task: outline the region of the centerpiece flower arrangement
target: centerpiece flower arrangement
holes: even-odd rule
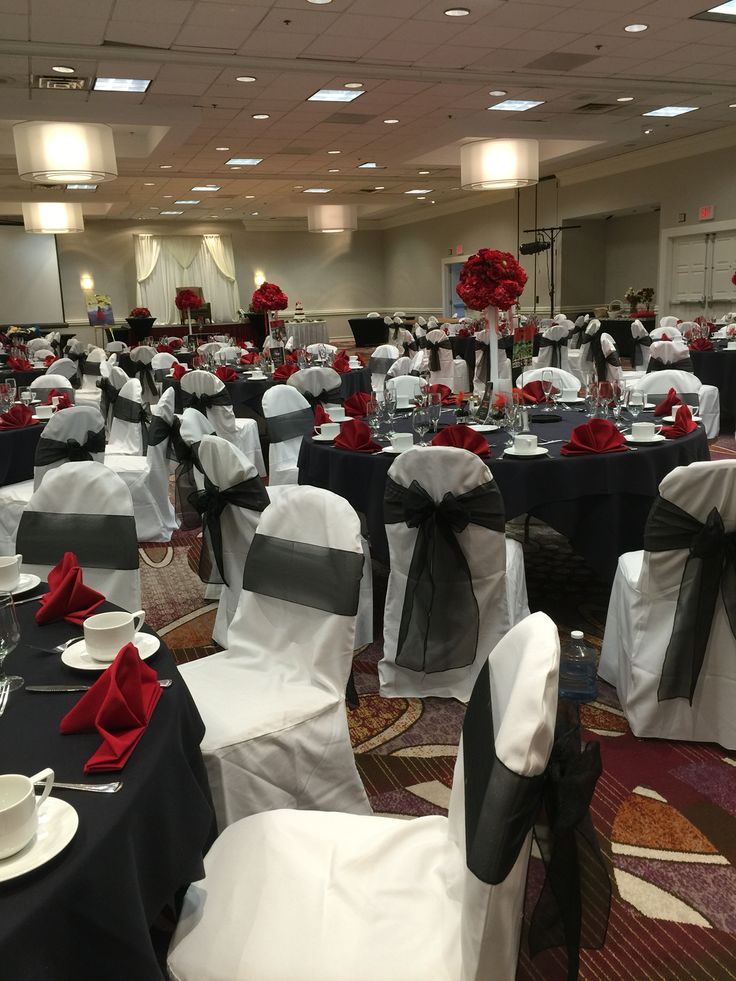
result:
[[[268,313],[283,310],[288,306],[288,298],[278,285],[264,281],[252,294],[250,307],[253,312],[257,312]]]
[[[135,307],[129,312],[129,317],[134,318],[150,318],[151,314],[150,310],[146,307]]]
[[[131,335],[130,340],[135,344],[139,344],[150,332],[156,318],[152,316],[149,308],[141,306],[132,308],[126,320],[131,330]]]

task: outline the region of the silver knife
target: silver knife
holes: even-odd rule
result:
[[[90,684],[80,684],[76,685],[25,685],[25,691],[32,692],[60,693],[67,692],[79,692],[88,690],[93,686]],[[159,679],[158,683],[161,688],[168,688],[173,684],[173,679]]]

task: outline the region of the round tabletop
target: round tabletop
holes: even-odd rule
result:
[[[736,419],[736,350],[729,350],[722,348],[711,351],[695,351],[691,350],[690,355],[695,376],[704,384],[713,385],[718,389],[720,398],[721,421],[728,423],[732,430]]]
[[[539,412],[532,415],[531,430],[542,444],[550,440],[545,457],[529,459],[509,458],[502,453],[508,436],[500,430],[485,434],[492,453],[487,461],[504,499],[507,520],[530,513],[566,537],[574,548],[599,574],[612,579],[620,553],[642,548],[644,525],[661,480],[675,467],[710,458],[706,435],[702,426],[687,436],[649,446],[638,445],[624,452],[567,457],[559,453],[574,427],[588,420],[579,410],[560,411],[559,421],[538,422]],[[347,499],[358,512],[365,513],[371,550],[381,561],[389,561],[383,516],[385,477],[395,457],[387,453],[366,454],[344,450],[304,437],[299,459],[299,482],[329,489]],[[400,415],[396,422],[396,431],[410,431],[410,417]],[[441,426],[454,423],[452,410],[444,411]]]
[[[85,774],[82,766],[101,744],[98,732],[60,735],[59,722],[81,697],[79,693],[33,693],[22,689],[11,693],[1,722],[0,773],[32,774],[51,766],[58,781],[96,783],[123,780],[123,788],[115,794],[99,794],[53,789],[52,796],[68,802],[78,813],[79,826],[71,842],[53,860],[20,878],[0,883],[0,960],[2,976],[30,981],[93,981],[103,976],[109,981],[161,981],[161,974],[149,929],[163,908],[173,901],[177,892],[202,875],[202,858],[214,835],[214,819],[200,746],[204,725],[165,645],[146,662],[163,678],[173,678],[173,686],[165,689],[135,750],[121,772]],[[79,634],[81,629],[64,621],[40,627],[35,623],[36,602],[17,606],[22,638],[18,649],[7,657],[6,671],[22,676],[27,684],[91,684],[99,675],[65,668],[59,656],[43,651]],[[108,603],[100,609],[116,609]]]
[[[0,382],[11,380],[15,381],[17,389],[29,386],[35,380],[45,374],[47,370],[45,366],[29,369],[30,370],[14,371],[0,368]]]
[[[43,421],[19,428],[7,429],[0,427],[0,486],[16,483],[27,480],[32,479],[34,474],[34,462],[37,445],[45,426],[47,422]]]

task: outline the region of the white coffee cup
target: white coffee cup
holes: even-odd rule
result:
[[[578,396],[578,389],[563,389],[561,397],[563,402],[576,399]]]
[[[35,414],[37,418],[42,419],[50,419],[54,411],[54,405],[38,405],[35,410]]]
[[[413,435],[410,433],[399,433],[394,435],[390,439],[392,448],[397,451],[404,451],[413,448]]]
[[[530,434],[521,434],[514,437],[514,441],[513,448],[516,453],[521,454],[530,454],[535,452],[537,448],[537,436]]]
[[[731,350],[735,350],[736,348],[736,340],[729,340],[727,345],[727,349]]]
[[[127,644],[133,642],[136,632],[139,631],[145,619],[145,611],[140,610],[133,613],[118,611],[96,614],[84,620],[83,627],[86,651],[93,659],[102,662],[112,662],[120,650]]]
[[[650,441],[655,438],[656,430],[655,423],[645,422],[636,422],[632,424],[631,431],[632,438],[637,441]]]
[[[323,423],[320,428],[321,435],[327,437],[334,439],[336,437],[340,434],[341,427],[339,423],[332,422],[328,423]]]
[[[330,406],[328,410],[327,410],[330,417],[334,422],[340,422],[345,421],[347,417],[344,408],[341,406]]]
[[[31,841],[38,827],[38,810],[51,791],[54,779],[54,770],[47,768],[30,777],[18,774],[0,774],[0,859],[6,858],[20,851]],[[43,793],[38,798],[35,794],[34,783],[45,782]]]
[[[10,556],[0,556],[0,591],[6,592],[10,592],[18,586],[20,575],[20,571],[22,560],[22,554]]]
[[[51,400],[52,409],[53,408],[59,407],[58,406],[60,400],[59,396],[53,396]]]

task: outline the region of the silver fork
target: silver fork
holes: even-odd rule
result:
[[[124,782],[120,781],[102,784],[67,783],[54,780],[53,787],[61,789],[83,791],[97,793],[117,793],[122,787]]]
[[[10,688],[10,682],[7,680],[0,683],[0,716],[4,713],[8,700]]]

